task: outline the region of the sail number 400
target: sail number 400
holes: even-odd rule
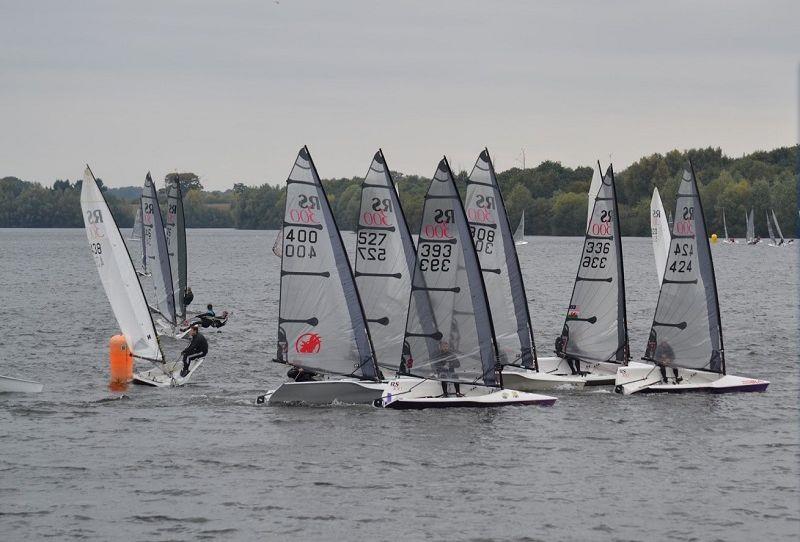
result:
[[[317,256],[315,248],[313,245],[317,243],[318,235],[316,230],[308,230],[300,228],[298,229],[288,229],[284,239],[283,255],[286,257],[313,258]],[[305,242],[311,245],[306,247]]]
[[[363,260],[376,261],[386,261],[386,248],[381,248],[387,237],[387,233],[360,231],[357,237],[357,249],[359,257]]]
[[[431,271],[435,272],[439,271],[446,272],[451,269],[451,265],[452,245],[439,243],[428,243],[422,242],[419,247],[419,262],[421,271]]]

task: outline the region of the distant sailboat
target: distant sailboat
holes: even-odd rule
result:
[[[513,235],[514,244],[518,246],[528,244],[528,241],[524,240],[525,222],[525,215],[523,209],[521,216],[518,226]]]
[[[774,210],[771,210],[772,221],[777,232],[779,239],[776,246],[785,246],[792,243],[792,240],[787,241],[785,240],[780,227],[777,220]],[[769,221],[769,216],[768,219]]]
[[[155,325],[131,259],[115,220],[91,171],[87,165],[81,191],[81,203],[89,245],[105,291],[120,329],[126,340],[128,349],[135,359],[147,361],[154,365],[152,369],[134,374],[134,382],[161,387],[185,384],[205,359],[200,358],[191,362],[189,373],[183,377],[178,374],[183,365],[179,362],[165,362],[165,357],[155,329]]]
[[[397,409],[504,406],[511,405],[553,404],[557,398],[503,389],[502,364],[483,276],[490,269],[482,269],[466,213],[446,159],[441,159],[424,200],[422,219],[404,341],[402,366],[406,375],[419,379],[407,378],[390,381],[382,401],[383,407]],[[485,228],[483,242],[491,229],[496,239],[500,236],[495,228]],[[433,309],[433,315],[423,309],[429,304]]]
[[[723,222],[724,232],[724,236],[723,243],[728,244],[734,244],[736,243],[735,239],[730,237],[728,232],[725,214],[724,208],[722,208]]]
[[[774,231],[772,225],[771,219],[769,213],[765,211],[768,234],[771,240],[769,246],[777,247],[779,244],[775,237]]]
[[[671,234],[667,218],[658,189],[654,188],[653,195],[651,199],[651,232],[655,262],[655,266],[657,273],[658,282],[660,285],[665,271],[665,267],[668,256],[671,239]]]
[[[761,240],[755,236],[754,212],[751,208],[751,211],[746,216],[747,229],[746,230],[746,244],[751,245],[757,244]]]
[[[642,391],[663,392],[709,391],[717,393],[737,391],[764,391],[768,385],[767,381],[727,375],[714,268],[702,206],[693,169],[690,162],[677,193],[676,210],[669,255],[644,358],[654,365],[641,364],[634,367],[620,367],[617,372],[616,392],[630,394]]]

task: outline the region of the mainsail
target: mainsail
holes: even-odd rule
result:
[[[702,206],[693,169],[690,162],[690,171],[684,171],[683,178],[678,190],[673,234],[669,256],[644,359],[671,366],[725,373],[721,325],[713,264]]]
[[[141,206],[137,208],[133,227],[131,233],[130,240],[138,240],[142,239],[142,233]]]
[[[148,171],[143,189],[141,201],[143,232],[143,241],[145,248],[147,261],[152,279],[152,286],[154,294],[152,301],[156,310],[172,324],[176,324],[176,314],[172,276],[163,222],[158,202],[156,188]]]
[[[186,316],[186,308],[184,302],[184,296],[187,285],[187,254],[185,221],[181,187],[177,175],[170,184],[167,190],[167,201],[168,211],[165,232],[174,293],[174,303],[178,317],[182,321]]]
[[[307,148],[300,150],[288,180],[283,228],[277,361],[315,371],[376,380],[380,377],[365,317],[348,258],[337,226],[323,187]]]
[[[362,301],[379,366],[398,372],[401,359],[408,304],[415,259],[415,247],[392,178],[383,154],[380,149],[375,155],[362,185],[355,262],[355,278]]]
[[[498,386],[496,371],[498,355],[491,316],[480,266],[463,206],[446,158],[442,159],[430,184],[424,203],[405,338],[401,371],[416,376],[451,382],[480,383],[492,386]],[[423,305],[429,303],[432,308],[434,319],[427,317]]]
[[[114,219],[89,167],[87,165],[81,190],[81,206],[89,245],[104,288],[121,331],[125,337],[129,350],[137,356],[157,360],[163,359],[153,321],[129,253]]]
[[[746,243],[752,243],[755,239],[754,222],[753,211],[752,208],[749,214],[746,213]]]
[[[587,219],[586,227],[588,228],[592,217],[593,207],[592,203],[597,195],[602,183],[602,175],[598,165],[598,168],[593,168],[593,174],[588,192]]]
[[[730,238],[728,233],[726,220],[724,208],[722,208],[723,221],[724,231],[724,239],[726,239],[726,240]]]
[[[479,156],[467,181],[465,208],[473,241],[479,260],[493,321],[497,346],[501,364],[520,365],[531,368],[536,367],[536,356],[532,328],[521,270],[505,207],[488,150],[486,148]]]
[[[775,215],[774,210],[771,210],[772,218],[779,237],[780,239],[779,245],[783,245],[785,241],[784,237],[781,230]]]
[[[767,224],[768,234],[770,237],[773,245],[777,245],[777,240],[776,240],[772,226],[772,223],[768,212],[765,211],[766,219]]]
[[[651,233],[655,260],[655,264],[659,285],[663,278],[666,262],[668,256],[671,237],[666,213],[665,213],[658,189],[654,188],[653,195],[651,199]]]
[[[522,243],[524,240],[525,221],[524,220],[524,209],[521,214],[520,222],[519,222],[518,226],[513,235],[513,239],[514,243]]]
[[[591,361],[607,361],[625,363],[629,359],[624,277],[621,239],[613,171],[611,165],[601,180],[601,185],[593,201],[591,219],[587,228],[580,263],[561,336],[561,352],[565,357]]]

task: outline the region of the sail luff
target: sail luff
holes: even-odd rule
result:
[[[87,165],[84,175],[80,200],[88,241],[104,289],[115,317],[129,349],[135,355],[155,359],[163,359],[163,354],[143,290],[134,267],[132,259],[104,195],[97,184],[94,175]]]

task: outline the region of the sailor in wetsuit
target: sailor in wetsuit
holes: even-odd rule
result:
[[[287,372],[287,377],[297,382],[307,382],[316,380],[317,373],[310,371],[295,366],[291,366],[293,367]]]
[[[204,336],[200,333],[196,324],[191,327],[190,331],[191,341],[188,347],[182,351],[183,363],[183,367],[180,373],[181,378],[187,376],[189,372],[189,368],[192,360],[198,359],[206,356],[208,352],[208,343]]]
[[[184,306],[186,306],[190,305],[194,298],[194,295],[192,291],[191,287],[187,287],[185,292],[184,295],[183,302]]]
[[[666,368],[672,366],[675,357],[674,352],[670,345],[666,341],[662,341],[656,350],[655,363],[659,366],[663,383],[668,383],[667,373]],[[672,367],[675,383],[676,384],[680,383],[683,379],[679,375],[678,368]]]

